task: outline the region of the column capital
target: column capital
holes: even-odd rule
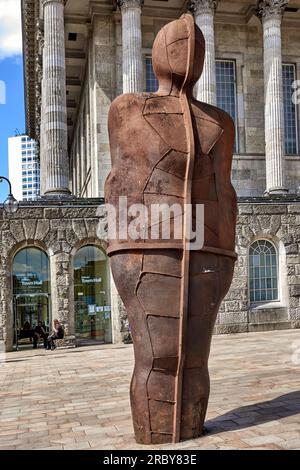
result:
[[[142,8],[143,4],[144,4],[144,0],[117,0],[116,2],[118,7],[121,9],[128,8]]]
[[[42,5],[44,8],[47,4],[54,3],[62,4],[64,6],[66,4],[67,0],[41,0]]]
[[[214,14],[216,10],[218,4],[218,0],[190,0],[188,4],[188,10],[192,12],[195,16],[202,14]]]
[[[275,18],[277,17],[281,19],[283,15],[285,8],[288,3],[288,0],[258,0],[256,10],[256,15],[263,21],[271,18]]]

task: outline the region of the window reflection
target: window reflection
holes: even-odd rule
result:
[[[49,267],[47,255],[42,251],[33,247],[23,249],[16,254],[13,264],[13,282],[14,294],[39,293],[49,293]]]
[[[258,240],[251,245],[249,253],[250,283],[250,302],[260,302],[278,300],[278,263],[276,249],[268,240]]]
[[[33,247],[29,247],[21,250],[14,256],[12,273],[13,279],[14,317],[14,342],[17,346],[29,344],[32,346],[34,342],[35,329],[40,321],[47,334],[49,331],[49,319],[50,313],[49,304],[50,284],[48,256],[44,252],[37,248]]]
[[[107,257],[98,247],[89,245],[79,249],[74,258],[74,289],[76,333],[78,338],[87,339],[93,339],[107,343],[111,342],[111,317],[110,294],[110,287]]]

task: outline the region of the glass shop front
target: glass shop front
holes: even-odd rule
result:
[[[49,262],[47,254],[38,248],[32,247],[21,249],[14,257],[12,270],[13,282],[14,328],[14,344],[17,350],[23,345],[33,345],[34,332],[38,324],[42,324],[45,332],[49,333],[51,312],[50,291]]]
[[[74,260],[74,290],[75,312],[75,330],[76,336],[80,341],[80,343],[84,343],[84,340],[90,341],[91,340],[104,343],[112,343],[112,338],[110,292],[110,286],[108,260],[104,252],[96,246],[88,245],[79,249],[75,255]]]

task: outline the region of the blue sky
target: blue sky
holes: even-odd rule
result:
[[[8,176],[8,167],[7,169],[8,157],[7,140],[9,136],[14,136],[17,128],[21,133],[25,131],[24,110],[23,66],[22,62],[20,0],[0,0],[0,175]],[[6,183],[0,183],[0,203],[4,200],[7,194],[7,187]]]

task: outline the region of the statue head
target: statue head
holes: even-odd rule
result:
[[[178,94],[185,88],[187,93],[191,93],[194,85],[202,74],[205,52],[205,42],[204,37],[200,29],[195,23],[191,14],[184,14],[177,20],[171,22],[164,26],[158,33],[153,45],[152,56],[154,72],[159,82],[159,92],[166,94]]]

